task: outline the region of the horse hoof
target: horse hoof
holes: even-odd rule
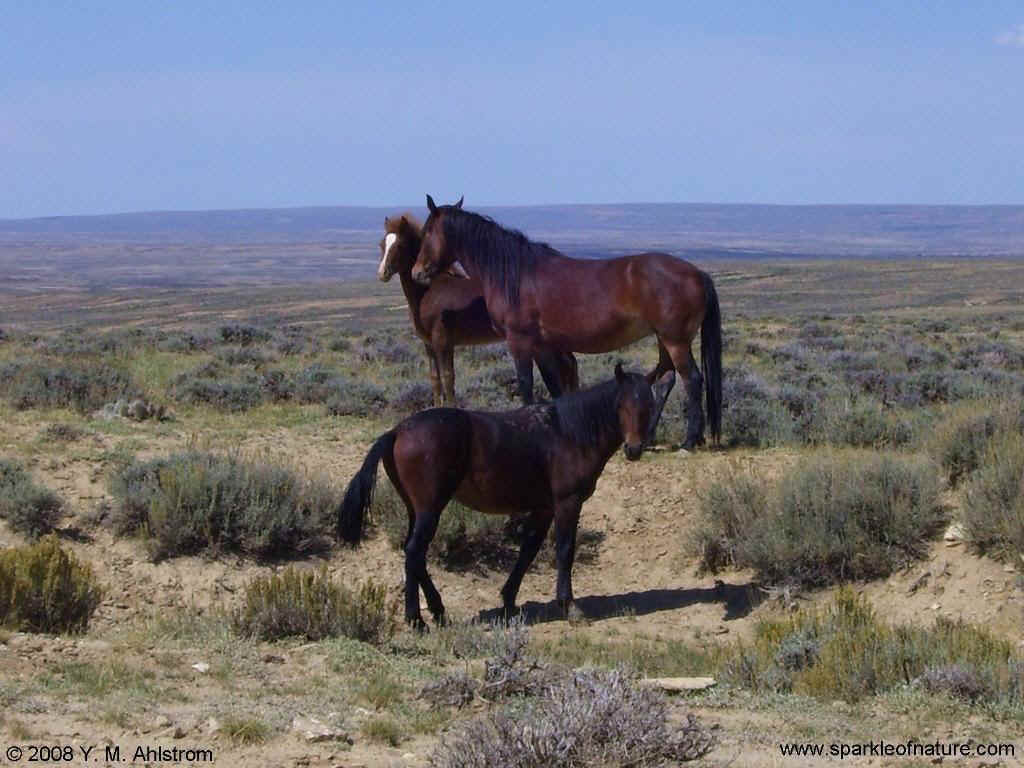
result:
[[[585,614],[574,602],[570,602],[565,610],[566,619],[570,624],[575,625],[582,624],[587,621]]]
[[[445,612],[441,612],[433,616],[435,625],[440,628],[446,627],[448,623]]]
[[[410,628],[420,634],[425,634],[429,632],[429,628],[421,616],[410,618],[407,617],[406,621]]]
[[[516,605],[512,604],[513,605],[505,605],[502,610],[502,620],[507,623],[515,618],[520,614],[520,610]]]

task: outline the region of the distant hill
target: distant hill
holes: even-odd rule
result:
[[[12,282],[101,285],[171,281],[220,283],[240,280],[279,281],[372,278],[384,217],[408,209],[397,207],[323,207],[181,212],[157,212],[0,220],[0,269]],[[663,250],[698,261],[726,258],[1024,258],[1024,206],[889,206],[885,205],[787,206],[698,204],[610,204],[606,205],[560,205],[480,208],[480,212],[577,257],[601,257],[651,249]],[[412,212],[424,217],[424,207],[411,207]]]

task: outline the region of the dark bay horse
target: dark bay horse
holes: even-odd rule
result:
[[[474,509],[487,513],[530,515],[518,559],[501,592],[506,617],[512,615],[521,581],[554,521],[558,570],[556,598],[571,619],[582,615],[573,602],[571,576],[581,505],[590,497],[608,460],[623,442],[626,458],[635,461],[642,453],[652,420],[667,389],[657,386],[657,396],[644,375],[627,373],[617,364],[614,379],[586,390],[568,394],[548,404],[533,405],[506,412],[482,412],[448,408],[427,409],[407,418],[375,441],[358,472],[349,484],[338,516],[338,534],[352,545],[361,540],[380,461],[408,510],[409,526],[405,544],[405,619],[417,628],[424,628],[418,595],[421,587],[435,621],[443,621],[445,606],[426,569],[426,551],[436,531],[440,515],[452,497]]]
[[[656,335],[660,360],[648,379],[653,382],[665,372],[675,370],[685,379],[689,406],[685,449],[704,442],[705,420],[701,401],[705,383],[708,418],[712,439],[719,441],[721,418],[721,319],[716,289],[710,276],[685,260],[654,252],[602,260],[571,259],[548,245],[531,241],[520,232],[506,229],[487,217],[452,206],[437,206],[428,194],[429,216],[423,228],[423,241],[411,277],[424,282],[459,263],[467,276],[481,281],[488,312],[495,326],[504,334],[516,365],[521,397],[529,403],[532,391],[532,367],[528,361],[539,346],[564,352],[600,353],[615,350],[650,334]],[[700,330],[703,375],[692,354],[691,343]]]
[[[446,273],[437,274],[427,287],[414,281],[410,275],[421,244],[421,224],[409,213],[393,218],[385,218],[385,237],[380,241],[381,259],[378,269],[378,278],[386,283],[397,273],[407,301],[414,330],[423,342],[429,363],[434,405],[455,404],[454,374],[454,350],[456,346],[486,344],[503,340],[503,336],[493,327],[482,293],[481,283]],[[537,362],[543,379],[553,397],[579,388],[577,364],[574,355],[548,351],[537,356]]]

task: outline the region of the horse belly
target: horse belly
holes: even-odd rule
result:
[[[548,494],[534,484],[519,479],[516,483],[495,475],[475,476],[471,473],[460,484],[454,496],[456,500],[468,507],[487,514],[497,514],[514,515],[549,507]]]
[[[651,334],[653,330],[643,318],[637,317],[611,319],[601,323],[599,318],[594,318],[566,331],[544,326],[542,332],[545,342],[557,348],[588,354],[611,352],[632,343]]]

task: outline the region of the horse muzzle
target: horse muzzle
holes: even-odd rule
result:
[[[624,446],[624,453],[627,460],[631,461],[635,461],[639,459],[643,452],[643,444],[632,445],[627,442]]]
[[[436,273],[437,272],[436,268],[428,267],[424,268],[413,269],[411,276],[414,281],[422,285],[428,285]]]

